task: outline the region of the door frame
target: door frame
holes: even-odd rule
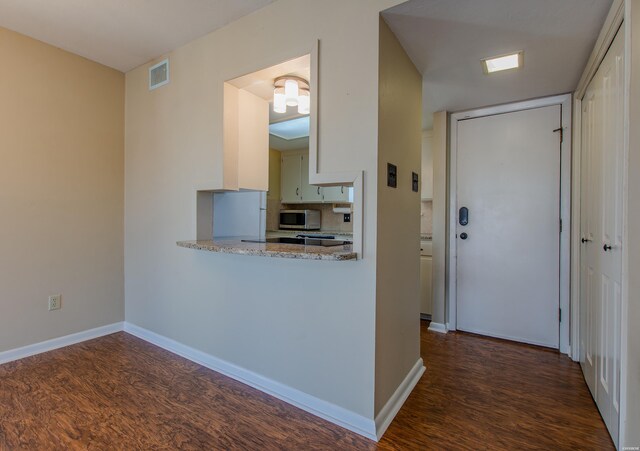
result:
[[[571,177],[572,155],[572,94],[558,95],[460,112],[451,114],[449,125],[450,135],[448,199],[448,279],[448,317],[447,330],[457,330],[457,241],[456,237],[457,219],[457,135],[458,121],[463,120],[557,105],[561,106],[561,119],[563,131],[563,139],[561,143],[560,192],[560,219],[562,223],[562,230],[560,234],[560,247],[559,302],[562,313],[562,320],[559,325],[559,351],[571,355],[570,337],[571,309],[570,305],[571,257]]]

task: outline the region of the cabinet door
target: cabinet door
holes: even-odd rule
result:
[[[420,310],[421,314],[425,314],[432,315],[432,257],[421,256],[420,261]]]
[[[324,199],[325,202],[350,202],[350,191],[352,188],[344,186],[333,186],[329,187],[323,187]]]
[[[302,200],[301,185],[301,166],[302,158],[300,154],[295,154],[293,155],[283,155],[281,163],[281,197],[283,203],[298,203]]]
[[[302,154],[301,165],[301,196],[303,202],[322,202],[322,188],[317,186],[311,185],[309,183],[309,166],[308,153]]]

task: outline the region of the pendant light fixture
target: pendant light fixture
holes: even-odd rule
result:
[[[295,76],[284,76],[274,79],[274,89],[273,110],[277,113],[286,113],[288,106],[298,107],[298,114],[310,114],[310,102],[309,83],[302,78]]]

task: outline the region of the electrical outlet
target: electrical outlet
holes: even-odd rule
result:
[[[57,294],[59,295],[53,295],[49,296],[48,301],[48,309],[49,311],[61,309],[61,295]]]
[[[343,218],[345,223],[347,223],[351,222],[351,214],[347,213],[345,215],[344,213],[344,218]]]

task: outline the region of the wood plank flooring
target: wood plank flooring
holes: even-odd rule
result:
[[[579,367],[565,356],[538,348],[464,334],[439,334],[430,332],[422,324],[422,354],[428,370],[378,445],[370,441],[233,380],[174,355],[125,333],[119,333],[0,366],[0,450],[39,449],[233,449],[244,450],[287,449],[296,450],[319,449],[405,450],[442,449],[614,449],[581,376]]]
[[[502,450],[611,450],[615,449],[586,385],[578,364],[558,352],[528,345],[462,333],[439,334],[427,331],[427,326],[423,321],[421,333],[421,351],[427,370],[379,444],[383,448],[395,449]]]

